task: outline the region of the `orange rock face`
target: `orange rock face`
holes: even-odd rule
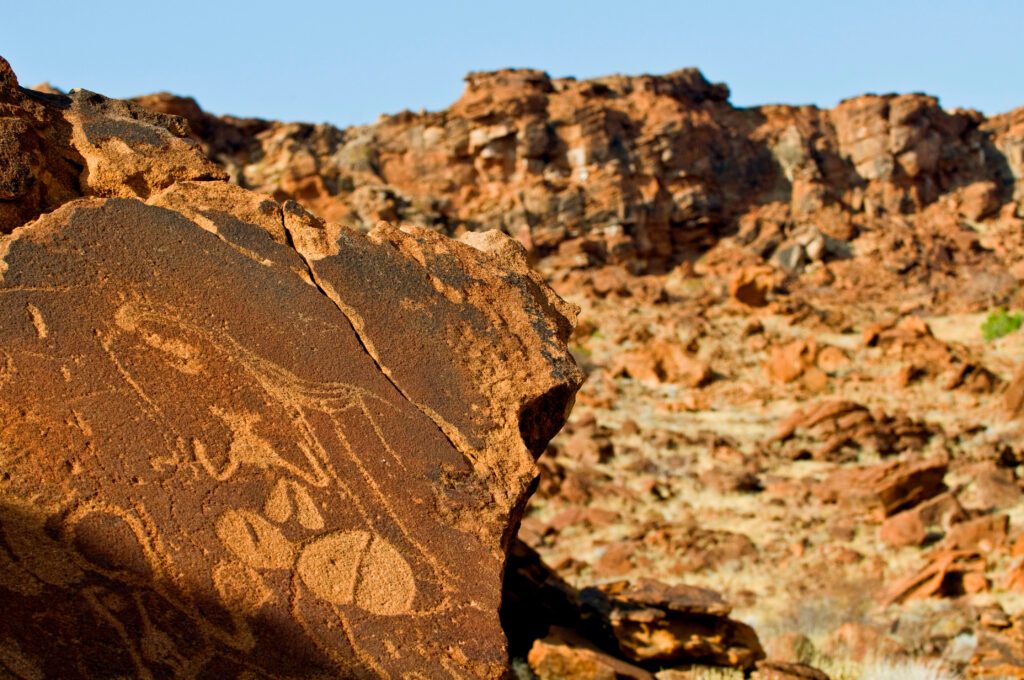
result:
[[[624,657],[640,664],[653,662],[669,666],[675,664],[700,662],[749,669],[765,655],[753,628],[727,617],[731,609],[715,592],[692,586],[668,586],[655,581],[642,579],[635,584],[616,582],[581,592],[582,601],[609,622],[612,635]]]
[[[227,176],[220,167],[206,158],[196,144],[187,138],[189,126],[180,118],[153,112],[136,104],[107,98],[84,90],[76,90],[69,96],[42,93],[20,88],[7,62],[0,57],[0,233],[4,233],[70,200],[84,196],[145,198],[177,181],[222,179]]]
[[[175,677],[257,675],[261,677],[503,677],[508,660],[498,614],[505,555],[536,472],[534,461],[563,422],[582,377],[565,346],[576,316],[528,267],[522,246],[497,233],[472,234],[463,244],[427,230],[381,226],[366,236],[321,221],[298,207],[215,180],[220,172],[174,130],[182,121],[86,93],[43,97],[19,90],[9,70],[2,70],[0,97],[21,131],[0,141],[19,145],[5,171],[4,229],[54,209],[0,238],[0,587],[5,613],[0,623],[4,663],[26,677]]]
[[[557,680],[589,678],[595,680],[653,680],[655,676],[641,668],[634,666],[601,651],[585,640],[563,629],[554,628],[548,636],[535,642],[529,653],[528,658],[531,669],[540,680]]]
[[[515,236],[535,254],[563,268],[623,262],[633,269],[658,271],[691,257],[729,233],[788,272],[813,264],[849,258],[848,240],[860,231],[886,227],[880,245],[884,269],[896,275],[916,265],[919,249],[934,251],[933,269],[973,257],[968,233],[956,226],[957,220],[1021,223],[1013,208],[1024,195],[1021,110],[987,119],[975,111],[943,111],[935,98],[916,94],[854,97],[827,111],[808,106],[732,107],[726,85],[709,83],[697,69],[685,69],[662,76],[612,76],[590,80],[554,79],[535,69],[469,74],[463,97],[441,112],[385,116],[373,125],[340,129],[330,126],[218,118],[202,112],[193,101],[162,93],[137,100],[150,109],[187,116],[196,139],[243,186],[297,200],[322,217],[369,229],[379,220],[408,222],[452,234],[494,228]],[[735,289],[746,304],[763,304],[760,284],[743,281]],[[876,269],[857,272],[867,285],[886,285]]]

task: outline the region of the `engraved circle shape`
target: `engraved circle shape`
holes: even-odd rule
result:
[[[344,605],[353,604],[370,613],[382,616],[402,615],[411,612],[416,589],[412,568],[393,545],[385,539],[365,531],[352,530],[332,533],[316,539],[304,548],[297,562],[298,573],[307,587],[319,597],[333,604]]]

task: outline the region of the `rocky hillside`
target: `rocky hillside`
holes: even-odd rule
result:
[[[0,537],[0,588],[14,613],[0,622],[0,665],[21,676],[94,677],[108,671],[185,677],[196,669],[286,677],[293,667],[372,676],[516,677],[525,679],[882,678],[1024,678],[1024,377],[1012,378],[1024,355],[1023,317],[997,307],[1024,308],[1024,108],[989,119],[974,111],[945,111],[928,95],[864,95],[834,107],[732,107],[728,91],[695,71],[578,81],[522,70],[470,74],[464,95],[445,112],[387,115],[373,125],[348,128],[212,116],[191,100],[163,93],[121,103],[84,91],[27,90],[0,67],[0,234],[0,337]],[[587,374],[564,431],[551,441],[581,380],[576,364]]]
[[[541,459],[542,480],[519,533],[566,581],[556,591],[617,593],[655,578],[678,587],[713,587],[735,606],[732,616],[755,627],[771,661],[759,663],[764,677],[932,677],[1019,677],[1024,671],[1022,464],[1024,433],[1018,418],[1022,380],[1010,382],[1024,354],[1024,341],[996,308],[1024,306],[1024,108],[989,118],[974,111],[945,111],[933,97],[919,94],[858,96],[827,110],[806,106],[733,107],[727,88],[686,69],[666,76],[610,77],[581,82],[527,70],[470,74],[464,95],[444,112],[383,116],[375,125],[345,129],[208,116],[190,100],[160,94],[139,99],[147,108],[188,117],[197,143],[239,184],[298,201],[318,214],[365,229],[380,220],[423,225],[449,234],[497,227],[521,241],[554,288],[582,308],[572,347],[588,374],[568,426]],[[565,632],[565,616],[532,646],[513,642],[538,677],[700,677],[663,669],[701,648],[719,663],[749,665],[750,652],[724,652],[736,634],[716,623],[685,644],[689,624],[671,621],[671,595],[643,613],[642,646],[621,638],[596,649]],[[614,614],[622,631],[631,615]]]
[[[425,226],[448,233],[497,228],[515,236],[540,258],[556,256],[560,268],[621,262],[635,271],[661,271],[697,256],[728,234],[793,271],[810,261],[844,256],[843,242],[896,225],[919,233],[898,249],[930,248],[938,260],[972,257],[970,239],[959,227],[1021,231],[1024,190],[1024,108],[989,119],[975,111],[944,111],[934,97],[919,94],[858,96],[828,111],[810,106],[734,107],[726,85],[709,83],[698,70],[688,69],[661,76],[612,76],[591,80],[553,79],[541,71],[513,70],[469,74],[464,95],[444,111],[383,116],[373,125],[348,128],[215,117],[202,112],[194,101],[162,93],[137,99],[148,108],[187,117],[196,138],[237,184],[301,202],[323,218],[368,229],[381,219]],[[908,268],[906,252],[897,268]]]

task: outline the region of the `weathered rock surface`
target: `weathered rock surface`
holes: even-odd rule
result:
[[[798,273],[810,264],[831,263],[867,287],[882,289],[913,269],[913,276],[948,275],[953,267],[978,261],[981,253],[971,225],[1021,226],[1024,177],[1023,110],[986,118],[976,111],[942,110],[936,98],[918,94],[865,95],[846,100],[832,110],[786,105],[735,108],[725,85],[710,83],[694,68],[658,76],[609,76],[591,80],[555,79],[536,69],[470,73],[463,96],[444,111],[383,116],[376,124],[348,128],[215,117],[201,111],[194,101],[163,93],[136,100],[150,109],[187,116],[195,137],[240,185],[299,201],[321,217],[370,229],[380,219],[406,221],[452,234],[496,228],[516,236],[538,257],[548,258],[560,269],[620,263],[635,271],[657,271],[694,256],[727,235],[787,272]],[[850,240],[864,234],[858,253],[879,252],[882,269],[842,265],[851,254]],[[759,292],[743,297],[760,305]]]
[[[381,227],[367,241],[319,222],[292,203],[368,233],[381,218],[455,235],[497,228],[517,238],[554,288],[583,308],[572,351],[589,373],[570,427],[539,461],[545,475],[518,535],[541,553],[521,562],[515,540],[504,580],[502,621],[518,671],[548,674],[703,677],[691,661],[639,660],[624,650],[727,649],[728,615],[684,642],[679,631],[694,631],[694,611],[677,611],[665,592],[642,606],[621,601],[583,622],[578,589],[623,578],[714,586],[769,640],[788,632],[822,639],[821,660],[930,658],[952,675],[1003,677],[1021,673],[1019,593],[1024,589],[1024,543],[1017,518],[1024,459],[1021,424],[995,417],[1001,400],[1011,416],[1020,413],[1019,334],[986,343],[978,328],[990,310],[1023,306],[1022,110],[988,118],[971,111],[945,111],[924,95],[872,95],[850,99],[831,111],[785,105],[738,109],[695,72],[576,81],[527,70],[471,75],[465,95],[445,112],[385,116],[373,125],[349,129],[212,116],[190,100],[163,94],[138,99],[143,106],[190,122],[104,103],[101,130],[156,126],[160,143],[136,148],[180,159],[173,173],[119,160],[125,150],[111,141],[84,145],[83,106],[98,100],[37,85],[38,93],[4,88],[3,124],[32,132],[3,136],[4,231],[84,196],[138,198],[215,234],[240,256],[277,262],[244,236],[252,224],[289,249],[284,267],[342,306],[372,358],[454,447],[500,478],[525,479],[526,458],[491,455],[509,445],[537,450],[558,419],[544,405],[562,400],[558,388],[546,392],[514,427],[521,371],[503,383],[483,351],[463,353],[471,390],[456,371],[419,373],[412,357],[447,367],[448,358],[417,349],[438,347],[433,318],[460,319],[466,301],[485,310],[505,301],[504,286],[467,291],[440,275],[408,297],[385,297],[393,316],[365,312],[371,294],[401,286],[445,261],[445,241],[427,233]],[[434,518],[491,544],[504,519],[498,501],[492,509]],[[754,674],[767,677],[820,677],[815,657],[790,658],[771,649]],[[13,673],[32,677],[18,637],[0,647],[0,661]],[[132,647],[158,677],[165,639],[155,633]],[[288,490],[288,520],[266,519],[293,541],[304,501]],[[143,626],[138,604],[108,606],[130,633]],[[64,546],[70,534],[60,517],[43,522],[41,532]],[[206,154],[237,186],[211,181]],[[640,630],[622,647],[612,632],[614,613],[621,633]],[[450,620],[427,616],[424,625],[448,632]],[[361,612],[359,577],[347,613]],[[301,606],[310,604],[304,581],[294,578]],[[52,340],[50,313],[32,300]],[[40,564],[10,557],[12,572]],[[466,396],[475,410],[445,409]],[[749,666],[749,654],[717,658]],[[26,307],[12,318],[31,323],[34,313]],[[464,476],[472,488],[490,472]],[[516,507],[516,481],[503,489]],[[152,629],[180,631],[163,618]],[[510,407],[482,413],[493,399]],[[476,267],[457,254],[457,269]],[[211,674],[230,663],[210,660]],[[477,508],[472,489],[461,501]],[[479,658],[499,658],[491,646]]]
[[[18,677],[503,677],[508,663],[499,614],[504,559],[536,471],[534,460],[563,422],[582,377],[565,346],[576,315],[528,267],[522,246],[499,234],[475,234],[462,244],[430,231],[381,225],[366,236],[322,222],[300,208],[215,180],[220,172],[183,138],[184,121],[85,93],[42,96],[20,90],[5,63],[0,63],[0,102],[4,106],[2,228],[13,233],[0,238],[0,471],[0,663]]]
[[[226,179],[225,171],[205,157],[200,148],[188,136],[189,127],[182,118],[154,112],[131,102],[110,99],[85,90],[74,90],[70,95],[48,94],[20,88],[8,63],[0,56],[0,233],[4,233],[77,197],[88,196],[148,198],[152,194],[182,180]]]
[[[530,667],[539,680],[653,680],[655,676],[648,671],[623,661],[600,650],[584,638],[570,631],[559,628],[553,628],[549,635],[536,641],[529,652],[528,659]]]
[[[582,591],[581,598],[586,608],[592,611],[604,621],[625,658],[638,663],[655,663],[665,666],[687,663],[701,663],[750,669],[765,655],[753,628],[727,617],[732,609],[715,591],[691,586],[670,586],[648,579],[642,579],[636,583],[618,582]]]
[[[896,515],[936,496],[946,490],[943,480],[948,468],[948,460],[937,458],[913,462],[898,460],[869,466],[841,469],[833,473],[815,488],[814,493],[825,502],[840,502],[852,509],[856,508],[872,516],[882,519]]]
[[[646,578],[634,585],[621,581],[579,591],[560,579],[529,546],[517,540],[512,548],[506,574],[506,598],[502,614],[514,651],[525,655],[532,671],[541,679],[568,680],[599,678],[625,678],[648,679],[658,669],[689,668],[696,664],[750,670],[764,654],[754,629],[730,618],[731,607],[713,590],[689,586],[671,586]]]
[[[913,420],[902,414],[873,413],[862,405],[846,401],[824,400],[805,410],[796,411],[780,423],[777,431],[771,440],[784,443],[783,449],[789,449],[791,457],[802,457],[806,452],[800,441],[822,442],[809,455],[816,459],[838,458],[847,449],[859,450],[871,448],[883,455],[889,455],[909,450],[915,451],[923,448],[933,434],[927,425]]]

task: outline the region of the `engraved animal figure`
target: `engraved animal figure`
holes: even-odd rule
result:
[[[55,630],[77,631],[103,652],[104,668],[84,654],[68,677],[195,677],[212,673],[235,677],[285,677],[290,663],[330,677],[478,677],[503,663],[480,639],[479,616],[495,610],[500,581],[500,550],[481,539],[501,532],[472,525],[493,500],[485,483],[476,483],[473,467],[429,418],[400,394],[364,351],[344,316],[296,311],[278,328],[245,326],[254,315],[232,311],[247,300],[244,292],[225,287],[202,295],[117,280],[64,288],[0,287],[0,467],[0,565],[1,600],[26,611],[48,612],[34,632],[0,622],[0,664],[27,677],[47,665],[24,641],[52,637]],[[436,642],[434,632],[449,629],[460,646]],[[96,275],[83,264],[82,280]]]

